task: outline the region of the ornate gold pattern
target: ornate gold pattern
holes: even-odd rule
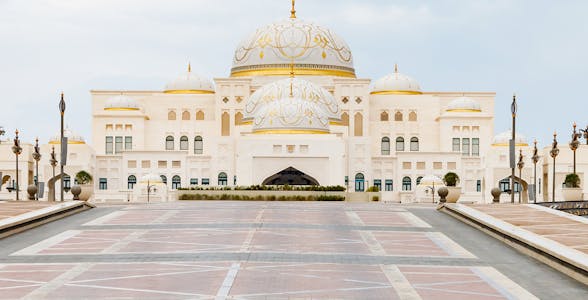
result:
[[[135,107],[108,107],[103,109],[106,111],[136,111],[140,109],[136,107]]]
[[[330,133],[328,131],[316,130],[308,130],[288,129],[279,129],[271,130],[267,129],[269,130],[258,130],[253,133],[256,134],[326,134]]]
[[[509,144],[507,143],[493,143],[492,146],[509,146]],[[528,146],[528,143],[516,143],[515,145],[518,147]]]
[[[297,74],[302,75],[327,75],[351,77],[355,76],[351,51],[345,42],[328,29],[296,19],[292,18],[266,26],[257,30],[252,37],[248,39],[239,46],[235,52],[231,76],[274,75],[284,75],[283,68],[280,62],[294,60],[296,64]],[[268,64],[258,65],[255,56],[268,61]],[[298,71],[299,67],[303,72]],[[281,72],[276,73],[276,69]]]
[[[68,141],[68,144],[87,144],[83,141]],[[61,144],[60,141],[51,141],[47,144],[58,145],[56,144]]]
[[[481,112],[481,109],[448,109],[445,111],[450,112]]]
[[[393,90],[389,91],[376,91],[369,93],[372,95],[419,95],[423,93],[419,91],[408,91],[396,90]]]

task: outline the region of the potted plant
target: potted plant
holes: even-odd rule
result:
[[[443,180],[443,181],[447,188],[449,192],[446,198],[447,202],[450,203],[456,203],[460,196],[461,192],[461,187],[456,187],[459,182],[459,177],[456,173],[452,172],[449,172],[444,175]]]
[[[80,200],[85,201],[89,200],[90,198],[93,194],[94,188],[92,184],[91,184],[93,179],[91,175],[87,172],[83,170],[76,174],[75,179],[77,183],[81,188],[81,192],[79,196]]]
[[[565,187],[561,189],[563,196],[566,201],[575,201],[582,200],[582,189],[580,186],[580,179],[578,175],[574,173],[571,173],[566,175],[564,182]]]

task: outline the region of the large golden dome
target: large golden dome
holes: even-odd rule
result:
[[[290,18],[276,22],[260,28],[239,44],[234,55],[231,76],[290,75],[290,64],[294,64],[296,75],[314,75],[350,77],[355,77],[355,73],[351,51],[345,41],[327,28],[296,18],[294,9]]]

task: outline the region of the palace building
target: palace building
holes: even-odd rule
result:
[[[401,65],[382,68],[382,78],[357,78],[351,50],[344,40],[329,28],[300,18],[293,8],[288,18],[260,27],[239,43],[234,52],[231,72],[224,77],[204,78],[188,65],[181,74],[157,90],[140,91],[124,90],[91,90],[92,130],[91,147],[78,138],[76,157],[71,158],[70,175],[81,169],[91,172],[94,178],[95,200],[122,199],[138,199],[145,191],[145,182],[159,186],[159,196],[165,198],[181,187],[271,185],[343,185],[352,193],[365,191],[369,186],[378,186],[384,200],[406,202],[431,200],[430,189],[422,182],[423,178],[441,178],[449,171],[459,174],[462,191],[461,199],[478,202],[491,202],[490,188],[500,186],[506,191],[510,172],[507,147],[510,132],[494,135],[495,92],[448,91],[428,91]],[[513,188],[526,193],[533,166],[527,141],[520,134],[516,146],[525,152],[524,183]],[[40,180],[48,181],[51,169],[44,157]],[[5,175],[10,177],[10,164],[2,165]],[[544,173],[541,162],[539,174]]]

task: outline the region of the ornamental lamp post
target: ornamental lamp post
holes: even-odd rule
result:
[[[522,191],[522,170],[524,166],[523,156],[522,151],[522,149],[520,149],[519,160],[517,164],[517,166],[519,170],[519,195],[518,200],[519,204],[521,203]]]
[[[56,147],[52,146],[52,151],[50,154],[51,157],[50,160],[49,160],[52,167],[52,178],[55,178],[55,168],[57,164],[57,161],[54,149]],[[55,201],[55,191],[53,187],[52,199],[51,197],[52,201]],[[53,186],[55,185],[53,184],[52,184]]]
[[[60,115],[61,117],[60,136],[61,154],[62,158],[60,161],[60,185],[61,189],[60,194],[60,200],[63,201],[64,199],[64,163],[63,158],[64,154],[63,151],[64,147],[65,147],[63,143],[64,141],[64,115],[66,107],[66,105],[64,99],[64,95],[62,91],[61,96],[61,98],[59,104]]]
[[[573,151],[573,174],[576,174],[576,151],[578,148],[580,143],[579,140],[578,140],[581,135],[582,134],[577,133],[576,128],[577,126],[575,122],[573,124],[572,140],[569,144],[570,149]]]
[[[4,135],[6,131],[5,131],[4,127],[0,126],[0,137]],[[0,140],[0,144],[2,142],[1,138]]]
[[[19,198],[19,169],[18,158],[19,156],[22,152],[22,148],[20,145],[20,141],[18,136],[19,132],[17,129],[15,132],[14,144],[12,148],[13,153],[16,155],[16,188],[15,186],[16,194],[16,199],[18,202]]]
[[[35,198],[38,202],[39,198],[39,194],[38,196],[40,190],[39,187],[39,171],[38,164],[39,166],[39,161],[41,158],[40,150],[38,142],[38,136],[35,141],[36,141],[35,147],[34,148],[34,152],[32,155],[35,162],[36,173],[35,178],[35,182],[34,182],[37,189],[37,192]]]
[[[536,203],[536,188],[537,190],[536,183],[536,178],[537,172],[536,166],[539,159],[538,151],[537,146],[537,141],[535,138],[534,143],[533,155],[531,158],[533,162],[534,166],[533,187],[534,187],[533,192],[534,198],[534,203]]]
[[[511,140],[509,144],[510,161],[511,169],[511,183],[510,181],[511,189],[511,203],[514,203],[514,190],[515,164],[514,160],[516,140],[516,116],[517,108],[516,99],[516,95],[513,95],[513,100],[511,104],[512,126],[512,133]]]
[[[550,150],[550,154],[553,159],[553,163],[552,182],[552,202],[555,202],[555,174],[556,162],[556,158],[559,153],[559,149],[557,147],[557,139],[556,141],[557,134],[555,131],[553,135],[554,138],[552,144],[552,149]]]

